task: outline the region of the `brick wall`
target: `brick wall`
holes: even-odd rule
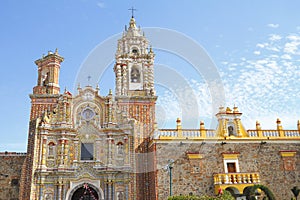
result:
[[[25,153],[0,152],[0,200],[17,200],[19,195],[19,184],[21,173],[22,166],[24,162],[26,155]]]

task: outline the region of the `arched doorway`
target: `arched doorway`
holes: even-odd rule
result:
[[[92,184],[85,183],[79,187],[76,188],[73,193],[71,197],[71,200],[100,200],[98,193]]]

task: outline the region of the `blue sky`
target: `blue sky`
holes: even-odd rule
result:
[[[0,41],[1,75],[0,84],[1,98],[0,133],[2,137],[0,144],[0,151],[26,151],[28,124],[30,109],[30,100],[29,95],[36,83],[37,71],[34,61],[49,51],[58,48],[60,53],[65,59],[61,66],[60,85],[62,90],[66,87],[74,93],[75,79],[82,63],[96,46],[111,36],[123,31],[131,16],[129,9],[132,5],[137,8],[135,16],[137,24],[143,27],[156,27],[174,30],[187,36],[203,47],[215,64],[222,78],[226,101],[226,106],[232,107],[235,103],[243,114],[243,123],[247,129],[254,128],[256,119],[260,121],[263,128],[276,128],[276,117],[281,118],[284,128],[295,129],[300,115],[299,103],[300,95],[299,87],[300,69],[300,21],[299,2],[295,0],[288,1],[270,0],[261,1],[257,0],[240,1],[236,0],[184,1],[171,0],[159,1],[147,1],[63,0],[55,0],[51,1],[41,0],[31,1],[3,0],[0,4],[0,19],[1,33]],[[206,81],[202,79],[201,75],[195,75],[187,62],[157,49],[157,63],[171,67],[186,78],[186,82],[191,85],[196,96],[199,112],[199,120],[204,119],[208,128],[212,117],[211,95],[208,91]],[[171,91],[158,86],[158,93],[160,97],[157,108],[164,118],[164,122],[159,124],[163,127],[173,128],[177,116],[181,115],[180,106]],[[106,77],[100,84],[102,94],[106,95],[109,88],[114,89],[113,73],[112,68],[107,71]]]

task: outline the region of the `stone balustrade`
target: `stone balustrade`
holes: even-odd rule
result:
[[[263,130],[262,133],[263,137],[278,137],[279,135],[279,131],[277,130]]]
[[[222,139],[217,131],[212,129],[205,129],[201,130],[197,129],[179,129],[181,130],[173,129],[160,129],[155,132],[155,138],[158,139],[215,139]],[[299,138],[300,136],[300,131],[296,130],[247,130],[247,136],[241,137],[236,137],[239,138],[247,138],[251,139],[268,138],[268,139],[275,138],[280,138],[284,139],[291,138]]]
[[[248,130],[247,132],[249,137],[281,137],[287,137],[285,138],[292,137],[300,137],[300,131],[298,130]],[[282,136],[279,134],[282,133]]]
[[[260,183],[260,180],[259,173],[254,172],[256,173],[225,173],[215,174],[214,177],[214,183],[215,185],[232,184],[256,184]]]
[[[285,130],[283,131],[285,136],[288,137],[300,137],[300,134],[298,130]]]

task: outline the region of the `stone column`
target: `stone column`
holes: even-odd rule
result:
[[[227,121],[229,120],[226,119],[225,118],[222,124],[222,120],[221,121],[222,125],[223,123],[223,133],[224,135],[222,136],[227,137],[228,137]]]
[[[68,139],[64,139],[64,156],[63,154],[64,160],[64,165],[67,166],[68,166],[69,162],[68,163],[69,148],[69,143]]]
[[[125,149],[124,151],[125,155],[125,159],[123,160],[125,160],[124,164],[127,165],[129,165],[130,161],[129,160],[129,153],[130,155],[129,148],[129,141],[130,143],[129,138],[127,135],[123,138],[126,138],[124,139]]]
[[[114,185],[112,181],[110,185],[111,187],[111,198],[112,200],[115,199],[114,195],[115,197]]]
[[[96,142],[95,152],[96,158],[96,166],[100,166],[100,149],[101,139],[97,139]]]
[[[150,90],[149,85],[148,75],[149,73],[149,67],[148,65],[144,65],[142,71],[143,69],[143,87],[144,87],[143,89],[147,91],[147,95],[148,95]]]
[[[39,200],[43,200],[43,196],[44,184],[44,178],[40,178],[40,181],[38,185],[39,185],[39,189],[38,192],[39,190],[38,194],[38,198]]]
[[[149,68],[148,71],[148,77],[150,90],[152,90],[154,92],[155,91],[154,86],[154,74],[153,65],[151,65],[147,68]]]
[[[67,118],[66,119],[67,114],[67,101],[68,100],[64,99],[63,104],[63,117],[62,115],[63,122],[65,122],[66,124]]]
[[[128,90],[127,85],[127,66],[124,64],[122,67],[122,75],[123,79],[122,86],[122,90],[121,95],[127,95],[127,88]]]
[[[240,119],[236,118],[238,119],[235,119],[236,123],[236,132],[238,137],[241,137],[242,135],[240,128]]]
[[[41,161],[42,169],[45,168],[46,168],[46,159],[47,145],[47,138],[45,137],[43,137],[42,142],[42,152]]]
[[[63,185],[61,177],[58,182],[58,200],[63,200],[62,197],[62,187]]]
[[[125,190],[125,199],[129,199],[129,185],[128,187],[129,183],[127,182],[126,181]]]
[[[112,199],[110,200],[114,199],[112,197],[112,180],[107,180],[107,199]]]
[[[78,145],[79,147],[78,143],[79,143],[78,139],[74,139],[74,156],[73,167],[77,167],[78,157]]]
[[[64,155],[65,143],[64,138],[62,138],[59,140],[60,144],[60,148],[59,163],[59,168],[63,168],[64,166]]]
[[[111,123],[112,121],[112,100],[110,95],[110,98],[108,100],[108,123]]]
[[[121,68],[120,64],[117,64],[116,69],[116,73],[115,71],[116,75],[116,93],[117,97],[119,95],[121,95],[121,89],[122,81],[121,83],[122,79],[121,74],[122,74],[121,72]]]
[[[108,147],[107,152],[108,150],[107,154],[108,152],[108,165],[112,165],[112,144],[113,138],[110,137],[112,136],[109,136],[108,141]]]

